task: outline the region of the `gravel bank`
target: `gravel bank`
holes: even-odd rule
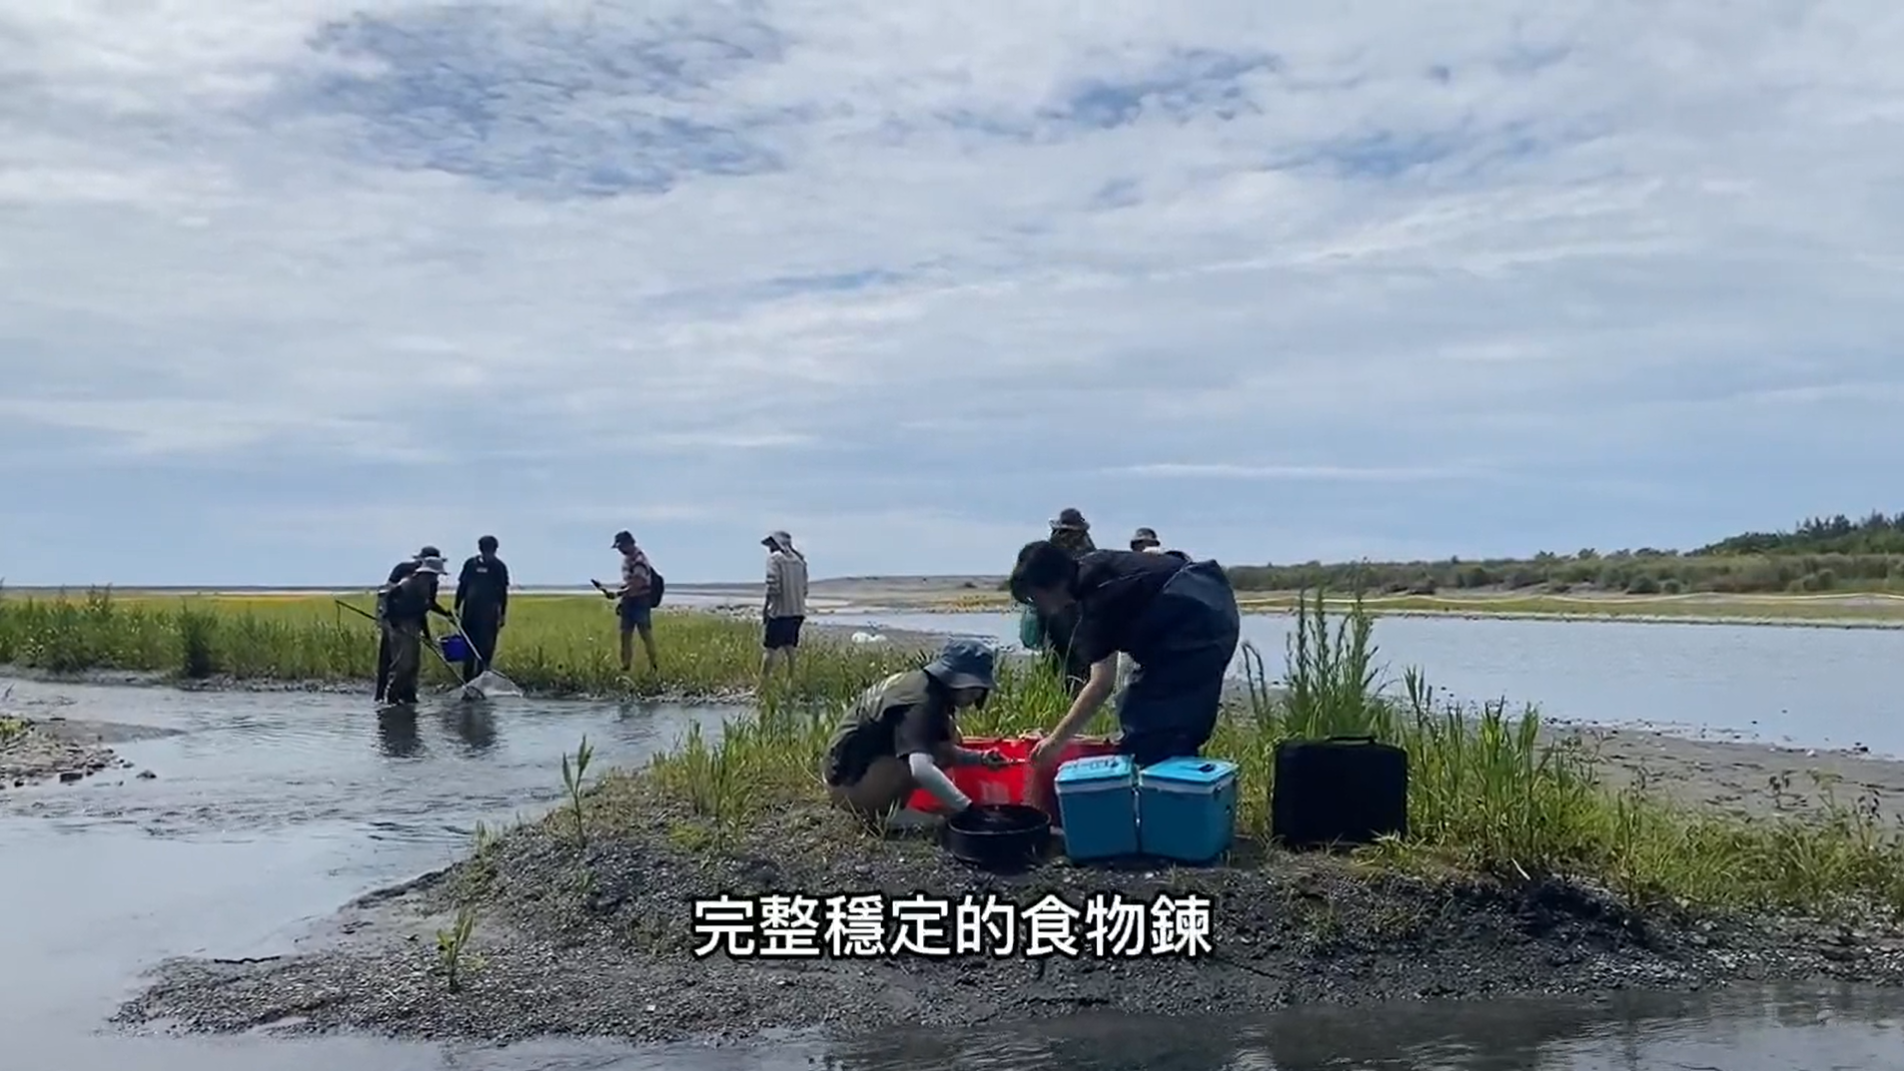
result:
[[[130,763],[119,758],[107,744],[113,740],[134,739],[154,735],[156,731],[141,727],[72,720],[60,717],[39,719],[0,712],[0,789],[19,788],[53,779],[65,783],[77,783],[107,770],[132,768]]]
[[[119,1011],[121,1024],[171,1023],[186,1030],[230,1032],[271,1024],[296,1033],[352,1028],[413,1037],[509,1040],[549,1034],[613,1036],[642,1042],[747,1037],[778,1028],[817,1027],[850,1034],[904,1023],[956,1028],[1067,1015],[1085,1007],[1148,1015],[1249,1013],[1293,1004],[1600,991],[1633,987],[1697,989],[1731,980],[1830,977],[1852,981],[1904,984],[1904,936],[1894,931],[1850,932],[1813,924],[1638,915],[1603,890],[1561,880],[1511,886],[1473,878],[1429,880],[1356,868],[1339,859],[1240,850],[1232,868],[1117,871],[1053,863],[1020,878],[989,875],[952,863],[926,837],[861,835],[824,807],[794,809],[767,828],[740,831],[718,847],[680,805],[638,775],[614,775],[594,796],[589,844],[579,850],[559,823],[528,825],[481,846],[462,864],[348,906],[322,950],[261,962],[174,961],[158,968],[151,988]],[[1162,893],[1211,898],[1210,954],[1191,958],[918,956],[784,960],[696,958],[691,903],[700,899],[773,893],[913,895],[923,890],[941,898],[996,896],[1024,908],[1052,892],[1074,906],[1099,893],[1145,902]],[[458,992],[446,984],[436,938],[465,903],[478,912]]]

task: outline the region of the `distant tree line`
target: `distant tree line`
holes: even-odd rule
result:
[[[1527,559],[1445,560],[1441,561],[1275,564],[1230,567],[1230,576],[1239,590],[1278,591],[1322,588],[1390,594],[1431,594],[1451,590],[1505,589],[1535,594],[1593,593],[1668,594],[1687,592],[1748,593],[1904,589],[1904,511],[1891,516],[1875,511],[1859,522],[1841,515],[1804,520],[1788,532],[1745,532],[1687,552],[1646,548],[1601,553],[1589,547],[1570,554],[1542,552]]]

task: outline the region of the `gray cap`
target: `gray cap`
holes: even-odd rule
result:
[[[792,536],[784,530],[774,530],[762,539],[763,546],[790,548],[792,544]]]
[[[990,647],[978,641],[969,639],[952,639],[947,641],[938,657],[924,667],[924,672],[948,688],[980,688],[989,690],[995,687],[994,667],[995,655]]]

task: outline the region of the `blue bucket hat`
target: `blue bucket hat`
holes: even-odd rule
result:
[[[995,657],[991,647],[974,640],[964,639],[948,640],[938,657],[924,667],[924,672],[946,687],[951,689],[978,688],[989,690],[995,687],[994,669]]]

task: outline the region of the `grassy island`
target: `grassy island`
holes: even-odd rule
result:
[[[1394,683],[1380,678],[1371,616],[1359,607],[1338,618],[1305,600],[1277,690],[1254,655],[1248,699],[1229,710],[1209,751],[1242,764],[1239,840],[1227,863],[1215,867],[1046,865],[1018,877],[977,872],[949,861],[931,839],[901,829],[865,832],[827,807],[816,772],[834,706],[782,695],[638,769],[597,771],[585,742],[559,763],[567,801],[543,819],[506,830],[479,830],[467,859],[353,908],[413,936],[263,964],[174,963],[124,1018],[175,1018],[202,1029],[235,1030],[295,1014],[306,1029],[364,1027],[408,1034],[517,1038],[549,1033],[606,1034],[649,1040],[809,1026],[849,1032],[907,1023],[962,1026],[1106,1007],[1135,1014],[1224,1014],[1287,1004],[1716,984],[1738,976],[1904,979],[1904,945],[1871,938],[1904,913],[1904,835],[1858,798],[1756,817],[1674,804],[1636,777],[1613,789],[1585,740],[1543,731],[1537,711],[1447,703],[1413,670]],[[716,948],[696,926],[696,903],[729,897],[796,915],[863,896],[897,909],[984,904],[1022,913],[1068,904],[1079,914],[1079,955],[924,955],[895,951],[761,959]],[[1411,836],[1346,855],[1289,854],[1264,842],[1273,746],[1279,738],[1365,732],[1409,749]],[[1155,911],[1192,901],[1209,905],[1207,955],[1090,951],[1089,904],[1109,899]],[[962,724],[967,735],[1007,734],[1050,725],[1064,700],[1050,678],[1014,665],[985,709]]]

